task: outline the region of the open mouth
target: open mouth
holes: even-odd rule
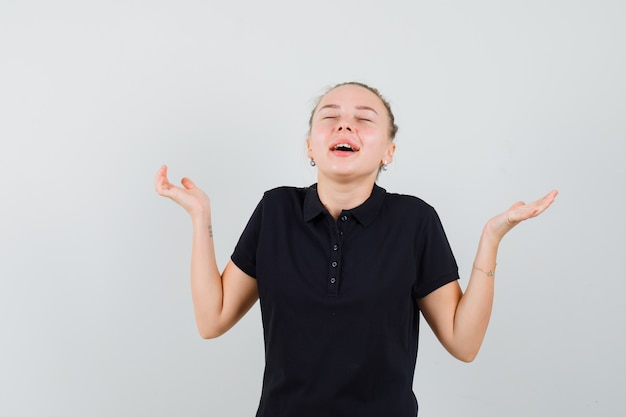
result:
[[[339,143],[337,144],[331,148],[333,151],[346,152],[356,152],[360,149],[348,143]]]

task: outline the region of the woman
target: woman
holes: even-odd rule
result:
[[[466,292],[458,285],[458,269],[435,209],[416,197],[388,193],[375,184],[378,173],[394,160],[396,124],[389,105],[377,90],[359,82],[335,85],[319,100],[311,115],[307,154],[318,173],[317,184],[307,188],[282,187],[266,192],[253,214],[222,274],[216,265],[209,198],[186,177],[179,188],[167,180],[167,168],[163,165],[156,177],[156,190],[160,195],[171,198],[190,214],[193,226],[191,280],[196,322],[202,338],[214,338],[229,330],[259,298],[264,328],[266,363],[262,394],[257,416],[417,416],[417,402],[412,391],[420,311],[444,347],[456,358],[469,362],[476,356],[486,331],[492,307],[497,250],[502,237],[518,223],[541,214],[554,201],[556,190],[532,204],[516,203],[509,210],[489,220],[483,229]]]

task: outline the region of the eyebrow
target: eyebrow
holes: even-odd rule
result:
[[[317,111],[321,111],[325,109],[336,109],[340,108],[340,106],[336,104],[327,104],[329,105],[325,105]],[[366,110],[371,111],[377,115],[379,114],[372,108],[368,106],[364,106],[363,105],[354,107],[358,110]]]

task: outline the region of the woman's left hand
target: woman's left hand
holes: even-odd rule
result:
[[[525,220],[536,217],[542,213],[551,205],[558,193],[558,190],[553,190],[545,196],[531,203],[527,204],[523,202],[517,202],[506,211],[496,216],[489,221],[486,226],[486,230],[494,237],[499,240],[515,226]]]

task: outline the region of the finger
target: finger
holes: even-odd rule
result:
[[[164,163],[159,169],[157,173],[157,178],[163,176],[167,176],[167,167]]]
[[[545,198],[545,202],[547,205],[547,206],[551,205],[554,201],[557,195],[558,195],[558,191],[556,190],[552,190],[547,194]]]
[[[559,191],[556,190],[552,190],[547,194],[536,202],[540,205],[542,205],[547,204],[547,205],[551,204],[554,200]]]
[[[163,165],[159,170],[156,176],[155,181],[155,188],[158,194],[164,196],[170,196],[171,194],[170,190],[175,187],[168,181],[167,175],[167,166]]]
[[[536,214],[537,215],[541,213],[547,209],[554,201],[558,192],[559,191],[553,190],[552,191],[542,198],[536,201],[534,204],[538,211]]]
[[[532,218],[536,217],[545,211],[551,205],[555,198],[558,193],[556,190],[552,190],[552,191],[543,197],[530,204],[529,204],[524,207],[520,206],[519,209],[508,219],[514,220],[518,222]]]
[[[157,191],[158,193],[158,186],[160,182],[160,180],[163,176],[166,169],[165,165],[162,165],[157,172],[155,176],[155,188]]]
[[[167,167],[166,165],[162,165],[157,172],[155,176],[155,181],[158,181],[160,177],[167,176]]]
[[[186,188],[184,189],[190,190],[197,187],[195,185],[189,178],[185,177],[183,179],[182,177],[181,184]]]

